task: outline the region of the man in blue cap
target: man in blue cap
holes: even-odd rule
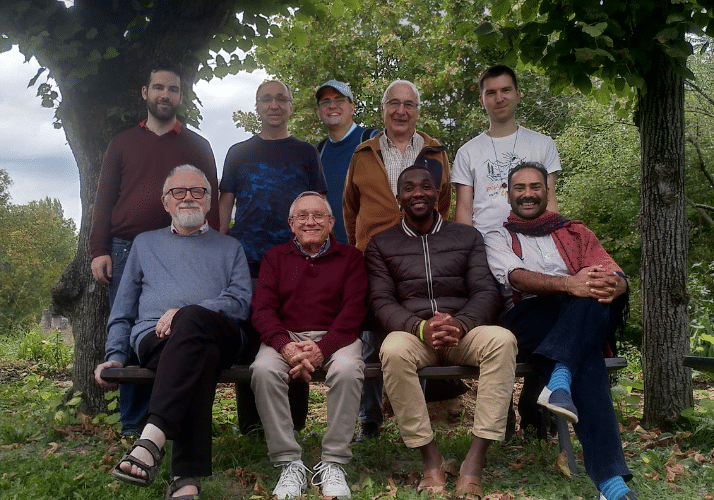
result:
[[[350,86],[346,83],[335,80],[329,80],[318,88],[315,95],[317,100],[317,116],[326,126],[328,133],[328,137],[319,143],[317,148],[321,156],[321,160],[327,183],[327,199],[331,206],[339,208],[335,214],[334,236],[339,242],[347,244],[347,236],[341,210],[345,180],[352,156],[356,147],[362,142],[373,137],[380,132],[375,129],[366,129],[354,123],[353,118],[355,108],[354,99]]]

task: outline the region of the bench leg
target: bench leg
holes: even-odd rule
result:
[[[560,450],[565,450],[568,458],[568,466],[572,474],[577,474],[577,466],[575,460],[574,453],[570,437],[569,429],[567,421],[557,416],[555,416]]]

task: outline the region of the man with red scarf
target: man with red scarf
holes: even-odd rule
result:
[[[508,195],[512,210],[503,228],[487,233],[485,237],[488,261],[492,272],[501,285],[507,300],[507,309],[501,325],[511,330],[517,338],[519,351],[531,353],[530,361],[541,370],[548,382],[538,398],[538,403],[571,422],[582,445],[586,471],[601,493],[600,500],[637,499],[624,482],[633,476],[626,466],[602,351],[607,339],[622,325],[628,299],[627,282],[621,269],[607,253],[594,234],[582,222],[569,220],[546,209],[548,200],[547,171],[539,163],[527,162],[512,169],[508,177]]]

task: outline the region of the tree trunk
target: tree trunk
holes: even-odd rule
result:
[[[94,368],[103,361],[108,313],[108,298],[106,288],[95,281],[90,271],[91,260],[88,249],[88,245],[93,203],[100,171],[103,151],[108,141],[107,127],[93,124],[106,122],[106,110],[91,102],[88,96],[77,92],[67,91],[58,111],[69,144],[77,163],[80,174],[80,196],[83,209],[76,255],[52,290],[53,306],[57,312],[69,318],[73,330],[75,350],[72,375],[74,390],[82,392],[83,400],[80,411],[93,415],[107,410],[103,390],[93,379]],[[88,104],[76,105],[83,102]]]
[[[641,211],[639,226],[642,237],[642,254],[640,274],[642,294],[643,338],[642,359],[645,391],[643,423],[645,427],[667,427],[680,418],[681,409],[694,405],[690,372],[683,365],[683,356],[689,353],[688,296],[686,288],[689,227],[685,214],[685,191],[684,85],[682,77],[662,54],[657,61],[652,61],[651,69],[646,75],[646,91],[638,96],[638,123],[641,139],[641,168],[642,180]]]

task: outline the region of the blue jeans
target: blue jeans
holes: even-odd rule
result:
[[[571,388],[573,400],[579,414],[579,423],[572,425],[583,448],[584,464],[589,477],[597,485],[615,476],[622,476],[628,481],[632,476],[626,464],[611,395],[609,381],[602,352],[602,348],[614,324],[610,306],[589,298],[579,298],[563,294],[525,299],[515,306],[504,316],[502,325],[511,330],[518,340],[518,347],[533,353],[530,362],[536,365],[548,379],[556,361],[568,366],[573,376]]]
[[[122,435],[140,435],[147,420],[149,405],[153,384],[143,385],[119,384],[119,403],[120,419],[122,426]],[[115,300],[132,242],[113,238],[111,251],[112,269],[112,277],[108,287],[110,309]],[[139,359],[133,349],[127,365],[139,365]]]
[[[375,423],[379,425],[383,422],[382,405],[383,380],[364,380],[362,390],[359,415],[359,419],[362,424],[367,423]],[[379,352],[383,338],[379,334],[369,331],[363,331],[361,335],[362,343],[362,357],[365,363],[372,362],[379,362]]]

